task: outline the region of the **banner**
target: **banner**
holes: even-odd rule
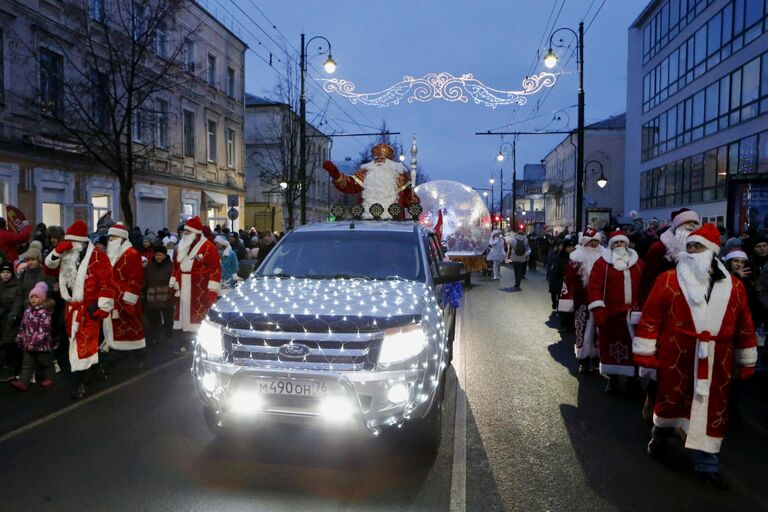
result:
[[[10,231],[15,232],[20,232],[22,228],[22,222],[26,220],[26,218],[22,211],[15,207],[16,206],[7,205],[5,206],[6,212],[6,216],[7,226]]]

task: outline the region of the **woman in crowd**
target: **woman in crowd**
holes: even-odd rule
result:
[[[157,244],[151,258],[144,269],[144,287],[142,297],[146,322],[145,335],[148,344],[153,345],[161,341],[170,340],[173,330],[174,302],[169,284],[173,269],[173,265],[167,254],[167,250],[165,246]]]
[[[14,379],[20,370],[21,354],[15,343],[15,338],[19,319],[12,314],[18,287],[18,282],[14,275],[12,264],[5,262],[0,265],[0,381],[8,381]]]

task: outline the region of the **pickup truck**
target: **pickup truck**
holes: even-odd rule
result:
[[[441,287],[464,279],[463,264],[446,261],[436,234],[416,223],[389,221],[346,221],[302,226],[288,233],[273,249],[256,271],[212,307],[197,334],[192,372],[208,429],[217,437],[232,428],[270,423],[293,423],[362,432],[372,436],[400,427],[420,451],[436,451],[440,443],[442,405],[446,368],[450,364],[456,308],[441,302]]]

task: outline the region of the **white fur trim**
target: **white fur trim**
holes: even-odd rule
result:
[[[603,300],[596,300],[598,301],[594,301],[588,305],[588,310],[590,311],[596,308],[601,307],[605,307],[605,304]]]
[[[398,191],[397,180],[400,173],[405,172],[405,168],[398,162],[387,160],[384,163],[378,164],[374,162],[369,162],[360,167],[367,171],[363,182],[358,181],[356,176],[352,176],[363,188],[362,194],[364,213],[364,218],[372,218],[369,209],[373,204],[377,203],[383,206],[384,212],[381,219],[391,219],[387,208],[392,204],[398,202]]]
[[[608,244],[609,248],[613,243],[620,241],[622,241],[628,244],[629,244],[629,240],[627,236],[623,235],[616,235],[614,236],[609,238],[609,242]]]
[[[635,366],[631,366],[608,364],[603,364],[602,361],[599,365],[599,371],[601,375],[621,375],[631,377],[635,377]]]
[[[130,241],[126,239],[120,246],[119,250],[114,256],[109,258],[112,266],[115,266],[115,263],[120,260],[120,258],[124,255],[126,251],[132,247],[132,245]]]
[[[638,369],[638,373],[639,377],[643,378],[647,378],[656,382],[657,378],[657,370],[654,368],[648,368],[640,366]]]
[[[69,356],[71,371],[83,371],[88,369],[94,364],[98,363],[98,350],[91,356],[81,359],[78,356],[76,338],[77,333],[79,329],[78,314],[80,310],[76,309],[73,313],[72,320],[72,328],[70,333]]]
[[[114,225],[108,229],[108,235],[111,236],[116,236],[127,240],[129,236],[128,230],[126,229],[120,229],[115,226],[117,225]]]
[[[689,424],[689,420],[686,418],[667,418],[659,417],[654,412],[653,418],[653,422],[655,426],[663,428],[679,428],[686,432],[688,431]]]
[[[79,265],[71,296],[66,284],[63,281],[63,275],[59,273],[59,290],[62,297],[66,302],[82,302],[84,297],[84,287],[87,274],[87,270],[93,253],[95,248],[92,243],[88,243],[85,255],[82,259]]]
[[[197,234],[201,234],[203,230],[199,230],[188,225],[185,225],[183,229],[184,230]]]
[[[209,280],[207,285],[207,289],[210,291],[220,291],[221,287],[221,283],[217,281],[211,280]]]
[[[574,303],[572,299],[559,299],[558,304],[558,311],[560,312],[569,313],[574,311]]]
[[[180,329],[185,332],[196,332],[200,326],[200,323],[193,323],[191,320],[191,274],[183,273],[181,277],[181,284],[179,300],[179,306],[180,310],[179,315],[179,321],[174,322],[174,329]]]
[[[631,273],[628,267],[622,271],[623,273],[624,298],[624,305],[632,305],[632,282]]]
[[[118,350],[134,350],[141,349],[146,347],[146,341],[143,337],[142,339],[133,341],[120,341],[112,340],[109,345],[111,349]]]
[[[634,354],[643,355],[654,355],[656,352],[656,346],[658,340],[635,336],[632,342],[632,350]]]
[[[635,265],[639,260],[639,255],[635,250],[631,248],[627,248],[628,253],[629,257],[627,265],[627,269],[628,269]],[[605,250],[602,257],[607,263],[612,264],[612,250]]]
[[[99,309],[109,312],[113,311],[114,305],[114,299],[107,297],[99,297],[97,302]]]
[[[724,261],[728,261],[732,259],[739,258],[744,260],[748,260],[748,258],[745,252],[740,250],[735,250],[731,251],[725,256]]]
[[[673,219],[671,229],[673,233],[679,226],[687,222],[694,221],[701,225],[701,221],[699,215],[694,211],[689,211],[685,212],[681,212]]]
[[[593,315],[591,313],[587,313],[587,317],[584,334],[582,340],[582,345],[578,346],[574,345],[575,357],[580,360],[586,358],[599,357],[599,354],[596,341],[596,328]]]
[[[207,240],[204,236],[201,236],[197,243],[189,249],[187,255],[179,260],[180,269],[184,272],[190,272],[192,268],[194,260],[200,250]]]
[[[715,243],[702,236],[698,235],[689,235],[686,240],[686,244],[694,242],[698,242],[714,252],[719,254],[720,248],[719,244],[715,244]]]
[[[69,234],[71,235],[65,235],[64,239],[70,241],[74,241],[87,243],[91,241],[90,240],[86,235],[86,237],[82,237]]]
[[[178,284],[175,276],[171,276],[169,283],[169,287],[171,288],[178,289]]]
[[[633,327],[634,326],[638,325],[642,317],[642,312],[640,311],[631,311],[630,314],[630,323]]]
[[[45,266],[53,270],[59,268],[61,261],[61,255],[54,250],[53,250],[47,255],[44,261]]]
[[[136,294],[129,292],[125,291],[123,295],[123,301],[127,304],[135,305],[137,302],[139,298],[140,297]]]
[[[756,365],[757,361],[757,347],[749,347],[751,348],[739,349],[734,349],[734,357],[736,364],[740,366],[751,367]]]

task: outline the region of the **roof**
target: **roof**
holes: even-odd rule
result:
[[[208,15],[212,20],[222,28],[229,34],[240,42],[246,50],[248,47],[247,42],[239,35],[235,33],[232,29],[228,27],[216,16],[205,6],[198,0],[192,0],[192,4]]]
[[[248,93],[246,93],[245,98],[245,106],[288,106],[287,104],[280,102],[272,100],[259,96]]]
[[[346,220],[340,220],[336,222],[325,222],[309,224],[295,228],[293,232],[312,232],[325,231],[332,232],[349,230],[353,222],[356,230],[361,231],[378,231],[401,232],[413,232],[421,225],[412,221],[400,221]]]
[[[651,0],[632,23],[630,26],[632,28],[638,28],[645,20],[650,12],[654,11],[657,6],[666,0]]]
[[[606,129],[624,129],[626,125],[626,113],[622,113],[588,125],[587,124],[586,128]]]

